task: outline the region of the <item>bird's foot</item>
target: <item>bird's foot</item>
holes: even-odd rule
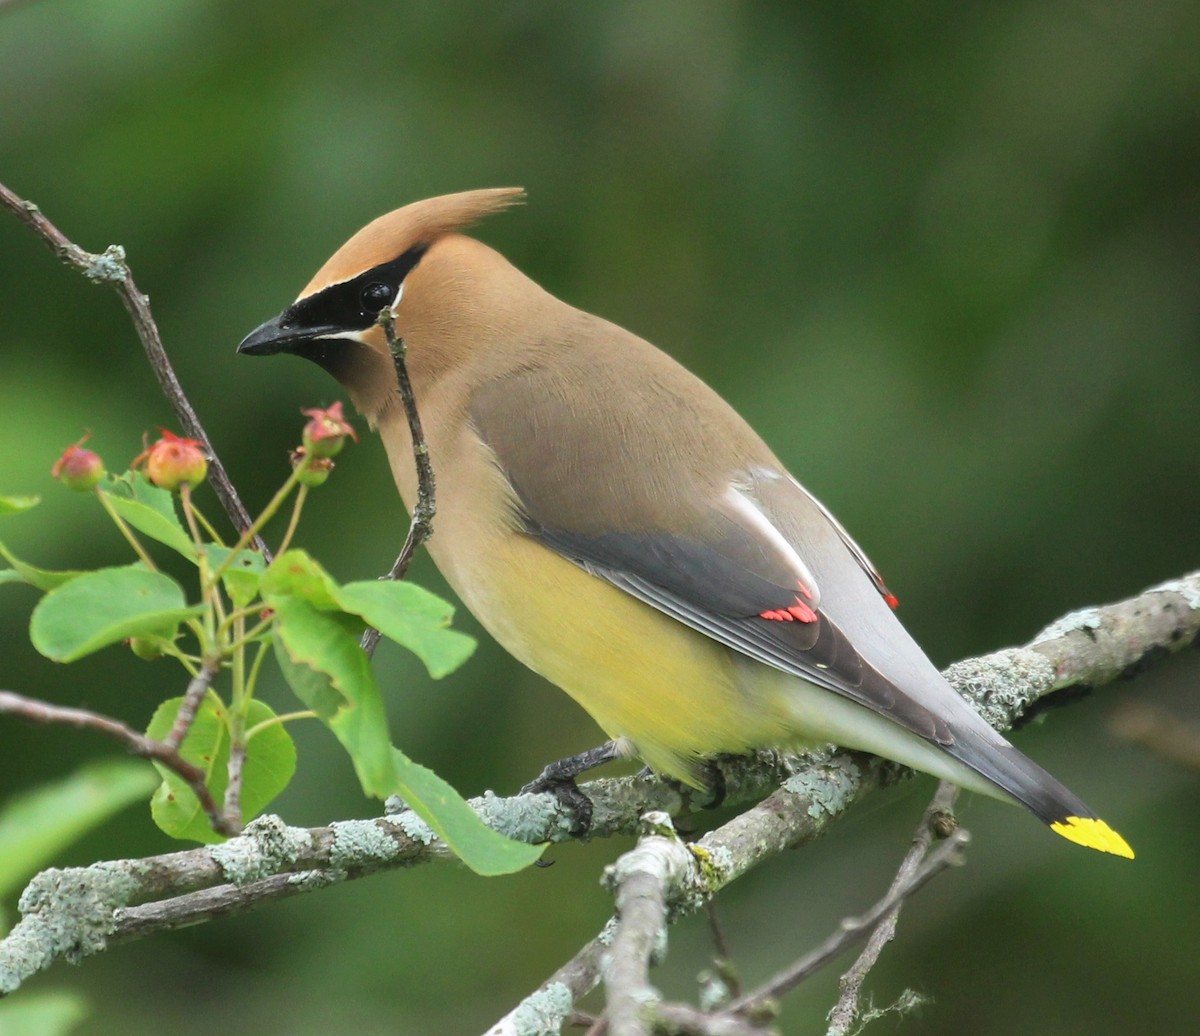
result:
[[[546,766],[538,777],[521,789],[521,794],[533,794],[547,792],[554,795],[573,818],[571,835],[578,836],[585,835],[590,828],[593,810],[592,802],[579,788],[576,780],[581,774],[612,761],[620,756],[618,742],[610,741],[602,745],[552,763]]]

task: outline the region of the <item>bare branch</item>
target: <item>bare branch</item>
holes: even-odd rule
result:
[[[433,533],[432,524],[436,511],[436,484],[426,440],[407,368],[405,343],[395,335],[394,315],[389,308],[380,312],[377,322],[384,330],[395,369],[401,399],[409,428],[418,482],[416,503],[412,513],[408,533],[399,555],[385,578],[389,580],[403,579],[416,551]],[[380,638],[379,630],[372,628],[364,632],[360,645],[368,657],[372,656]]]
[[[121,743],[131,754],[157,762],[183,779],[197,799],[217,834],[233,835],[238,833],[238,827],[230,827],[211,795],[205,783],[205,773],[182,757],[177,746],[147,738],[118,720],[88,710],[52,705],[8,691],[0,691],[0,713],[12,715],[40,724],[59,724],[99,732]]]
[[[114,908],[112,916],[113,922],[112,941],[125,941],[240,914],[268,902],[273,902],[340,883],[345,878],[327,868],[284,872],[242,885],[224,884],[173,898],[136,906]]]
[[[196,675],[189,683],[172,727],[163,743],[170,749],[178,751],[192,726],[201,704],[219,670],[219,662],[205,661]]]
[[[227,783],[223,808],[223,813],[227,824],[236,830],[240,830],[242,814],[240,801],[244,780],[245,765],[247,757],[247,745],[243,731],[241,735],[234,738],[230,745],[227,767]]]
[[[724,1014],[712,1014],[681,1003],[665,1003],[656,1008],[657,1021],[673,1036],[778,1036],[778,1032],[765,1021],[761,1022]]]
[[[783,995],[825,965],[848,947],[864,939],[881,920],[898,908],[901,903],[948,867],[961,865],[964,861],[961,850],[970,839],[966,830],[959,829],[933,851],[907,878],[900,881],[866,913],[858,918],[847,918],[823,944],[762,985],[728,1006],[723,1013],[734,1014],[748,1010],[765,1000]]]
[[[862,984],[885,946],[893,939],[901,903],[896,906],[884,916],[871,933],[863,950],[853,965],[842,976],[839,983],[839,998],[830,1013],[827,1036],[846,1036],[858,1018]],[[946,832],[944,826],[952,811],[959,789],[951,784],[941,781],[915,832],[910,849],[904,858],[889,891],[889,895],[897,895],[914,876],[929,850],[934,837],[942,837]]]
[[[0,202],[40,237],[61,261],[79,270],[92,282],[112,284],[129,314],[162,391],[171,405],[187,436],[200,442],[210,461],[209,478],[232,524],[241,532],[250,527],[251,520],[214,448],[180,384],[166,353],[146,296],[139,291],[134,281],[121,245],[111,245],[101,254],[89,253],[67,238],[41,211],[35,203],[24,200],[0,182]],[[255,544],[268,560],[271,556],[260,536],[256,537]]]

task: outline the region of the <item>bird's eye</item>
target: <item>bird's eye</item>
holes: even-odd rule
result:
[[[360,293],[360,303],[364,314],[374,315],[390,304],[395,293],[395,289],[386,283],[380,282],[371,282],[363,287]]]

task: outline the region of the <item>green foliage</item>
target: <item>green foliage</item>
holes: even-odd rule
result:
[[[265,569],[264,559],[259,552],[248,550],[234,551],[225,547],[210,545],[207,549],[207,555],[211,563],[216,567],[224,570],[223,585],[235,608],[247,608],[258,596],[261,576]]]
[[[73,571],[55,572],[38,568],[20,560],[0,541],[0,555],[12,567],[0,570],[0,583],[11,582],[24,582],[42,590],[51,590],[82,573]],[[23,513],[31,509],[40,502],[40,498],[33,496],[0,496],[0,516]]]
[[[40,498],[36,496],[0,496],[0,515],[23,513],[40,503]]]
[[[433,678],[439,678],[459,668],[475,649],[474,639],[447,627],[454,610],[447,602],[415,584],[375,580],[349,583],[339,588],[336,598],[343,609],[359,616],[386,636],[409,650],[422,660]]]
[[[67,1036],[87,1014],[87,1006],[82,997],[63,991],[37,993],[15,1001],[0,1003],[0,1035],[5,1036]]]
[[[122,478],[114,480],[110,487],[102,490],[104,501],[134,529],[176,551],[190,560],[196,559],[196,547],[181,523],[175,508],[175,497],[170,491],[152,485],[142,473],[131,472]]]
[[[181,623],[204,612],[203,606],[187,606],[183,589],[176,581],[159,572],[148,571],[137,564],[131,566],[108,568],[82,574],[47,592],[34,609],[30,625],[30,638],[36,649],[52,661],[73,662],[103,648],[133,637],[150,637],[173,641]]]
[[[289,784],[295,772],[297,756],[294,742],[272,709],[261,701],[252,698],[246,705],[245,724],[256,733],[247,739],[245,762],[242,769],[241,809],[246,817],[258,814]],[[207,773],[206,785],[217,803],[223,801],[227,785],[232,723],[227,707],[212,695],[202,703],[180,748],[183,758]],[[175,838],[214,843],[223,839],[215,833],[192,791],[176,773],[156,762],[162,781],[151,799],[152,816],[161,830]],[[162,741],[173,726],[182,698],[173,698],[162,703],[152,718],[146,732],[149,737]]]
[[[178,752],[201,775],[211,803],[202,802],[189,782],[196,775],[162,757],[154,762],[162,779],[150,803],[155,824],[172,837],[210,843],[222,838],[212,825],[231,808],[225,799],[235,773],[238,781],[231,802],[245,821],[260,812],[289,784],[297,768],[296,747],[284,723],[313,715],[329,727],[350,757],[365,793],[380,798],[398,795],[472,868],[483,875],[509,873],[530,864],[542,850],[511,841],[489,829],[445,780],[411,760],[391,743],[381,690],[359,640],[368,623],[413,653],[436,679],[454,670],[469,657],[475,642],[449,627],[453,607],[427,591],[405,583],[366,581],[341,585],[303,550],[282,550],[269,567],[250,545],[254,535],[292,498],[289,541],[306,498],[302,460],[265,510],[233,546],[211,541],[198,530],[212,528],[186,492],[177,497],[133,471],[94,488],[97,499],[141,560],[131,565],[55,574],[20,562],[0,546],[11,567],[3,581],[24,581],[46,591],[31,615],[30,638],[37,651],[55,662],[73,662],[126,640],[139,658],[175,657],[195,681],[198,673],[229,673],[229,693],[198,683],[201,699]],[[307,711],[281,716],[255,696],[262,657],[271,646],[285,677]],[[189,605],[184,586],[158,568],[139,535],[173,550],[196,567],[200,601]],[[148,738],[164,742],[175,728],[183,697],[161,702],[147,729]],[[20,513],[37,503],[35,498],[0,497],[0,514]]]
[[[462,665],[474,649],[474,640],[448,627],[454,607],[425,589],[410,583],[380,580],[354,582],[339,587],[316,562],[301,551],[291,551],[275,559],[261,588],[269,603],[287,596],[297,597],[322,610],[344,612],[359,616],[386,636],[407,648],[420,658],[434,678],[442,677]]]
[[[11,567],[6,569],[0,569],[0,582],[17,582],[26,583],[44,591],[53,590],[82,574],[82,571],[51,571],[28,564],[11,553],[4,544],[0,542],[0,557],[4,558]]]
[[[293,691],[326,723],[350,755],[365,792],[380,797],[399,795],[473,869],[486,874],[505,874],[522,868],[536,859],[542,850],[508,840],[480,824],[473,811],[446,782],[390,745],[382,695],[369,662],[358,641],[365,619],[416,654],[437,677],[461,665],[474,646],[471,639],[446,628],[453,609],[430,593],[405,584],[385,582],[338,585],[303,551],[288,551],[273,562],[263,581],[264,600],[275,611],[277,658]]]

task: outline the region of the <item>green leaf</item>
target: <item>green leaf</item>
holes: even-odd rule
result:
[[[30,636],[35,648],[46,657],[58,662],[72,662],[109,645],[133,636],[153,636],[173,639],[181,622],[204,611],[202,606],[187,607],[182,587],[164,573],[148,571],[139,565],[98,570],[79,575],[46,594],[35,607],[31,616]]]
[[[267,600],[276,613],[276,634],[291,663],[310,669],[327,680],[323,685],[311,676],[304,685],[291,684],[298,695],[329,726],[349,752],[365,793],[382,798],[394,793],[387,721],[380,691],[368,659],[355,637],[336,616],[318,609],[305,600],[289,596],[271,597]]]
[[[82,572],[76,571],[67,571],[57,572],[40,569],[19,560],[0,542],[0,555],[11,565],[10,569],[0,570],[0,583],[11,582],[25,582],[45,591],[50,590],[78,576]],[[0,496],[0,515],[23,513],[41,502],[38,496]]]
[[[30,509],[40,503],[40,496],[0,496],[0,515],[21,513]]]
[[[342,587],[314,560],[301,550],[291,550],[274,560],[262,580],[261,591],[268,601],[285,595],[303,600],[321,611],[343,611],[359,616],[391,639],[408,648],[422,660],[436,679],[459,667],[474,649],[474,641],[466,635],[448,628],[454,607],[423,588],[404,582],[377,580],[354,582]]]
[[[21,887],[30,876],[53,862],[63,849],[125,807],[149,794],[157,783],[156,774],[145,762],[117,759],[89,763],[64,777],[13,797],[0,810],[0,898]]]
[[[24,995],[19,1000],[0,1003],[0,1035],[5,1036],[65,1036],[85,1018],[88,1012],[86,1001],[77,994],[65,991],[51,991]]]
[[[365,793],[382,798],[397,793],[472,870],[484,875],[512,873],[529,865],[540,856],[543,848],[513,841],[488,828],[455,790],[436,774],[411,760],[390,744],[382,698],[368,660],[354,635],[336,615],[319,610],[306,600],[285,595],[268,598],[276,613],[277,651],[286,676],[298,696],[318,712],[350,755]]]
[[[519,842],[502,835],[486,825],[451,785],[433,771],[407,757],[398,749],[393,749],[393,762],[397,783],[397,792],[409,807],[428,824],[469,868],[483,876],[495,876],[513,873],[532,865],[543,853],[545,846]]]
[[[338,584],[318,563],[302,550],[290,550],[275,558],[263,577],[261,584],[261,591],[265,599],[273,595],[286,595],[303,600],[317,608],[326,611],[341,610],[337,600]]]
[[[265,569],[264,560],[261,553],[251,550],[241,550],[222,577],[222,581],[235,607],[244,608],[258,597],[261,580]],[[207,556],[214,571],[226,562],[232,553],[232,549],[213,545],[206,548]]]
[[[421,587],[402,581],[374,580],[349,583],[337,589],[336,597],[343,609],[358,615],[388,638],[409,649],[423,661],[433,678],[440,678],[463,664],[475,648],[475,641],[465,634],[448,628],[454,609],[450,604]]]
[[[296,750],[294,742],[282,723],[272,723],[259,731],[247,744],[247,753],[243,768],[243,785],[240,799],[243,819],[247,821],[260,813],[290,782],[296,767]],[[222,805],[227,785],[230,737],[228,709],[209,697],[202,704],[181,748],[182,756],[207,774],[205,783],[218,806]],[[221,842],[223,838],[212,830],[210,820],[186,782],[156,762],[162,781],[151,800],[152,816],[158,827],[171,837],[208,843]],[[160,740],[166,737],[174,723],[182,698],[174,698],[162,703],[156,711],[147,730],[147,736]],[[251,699],[246,710],[245,727],[249,729],[275,717],[274,711],[262,701]]]
[[[331,721],[341,707],[347,704],[347,700],[334,686],[328,675],[312,668],[306,664],[293,661],[284,645],[284,637],[292,634],[281,634],[277,625],[276,634],[272,639],[276,658],[286,682],[299,699],[325,722]]]
[[[115,480],[110,487],[100,489],[109,505],[131,526],[145,535],[175,550],[190,560],[196,560],[196,550],[194,542],[181,523],[175,508],[174,494],[148,483],[140,474],[129,473],[124,478]]]
[[[0,543],[0,554],[13,568],[0,571],[0,582],[24,582],[44,591],[52,590],[85,573],[78,570],[54,571],[41,569],[23,562],[12,554],[3,543]]]

